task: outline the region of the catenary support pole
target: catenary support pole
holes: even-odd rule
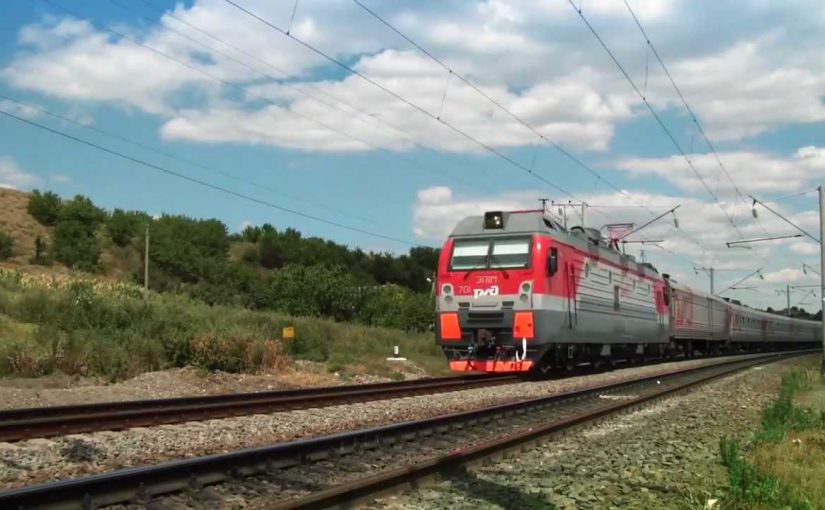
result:
[[[790,291],[791,293],[790,284],[786,285],[786,301],[786,316],[790,316],[791,315],[790,304]]]
[[[710,282],[710,291],[711,295],[715,295],[715,289],[714,272],[714,268],[711,267],[709,270]]]
[[[820,225],[820,256],[821,260],[820,281],[821,279],[820,293],[822,309],[821,317],[822,317],[821,329],[823,353],[823,358],[821,366],[821,373],[825,376],[825,186],[818,187],[819,195]]]
[[[148,297],[149,281],[149,224],[147,223],[145,227],[145,242],[144,265],[144,297]]]

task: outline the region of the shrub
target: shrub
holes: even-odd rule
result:
[[[27,208],[28,213],[43,225],[52,226],[57,222],[61,212],[62,204],[58,195],[49,191],[42,193],[39,190],[35,189],[30,196]]]
[[[81,195],[76,195],[73,199],[64,203],[60,211],[58,221],[72,221],[76,222],[84,227],[89,231],[94,231],[106,220],[106,213],[101,209],[95,206],[90,199]]]
[[[11,257],[13,249],[14,242],[12,238],[6,234],[0,231],[0,260],[5,260]]]
[[[133,212],[127,212],[116,208],[106,222],[106,229],[109,236],[116,245],[122,247],[128,246],[132,240],[139,232],[143,215]]]
[[[34,257],[30,258],[29,262],[33,264],[42,265],[50,265],[52,262],[47,244],[39,234],[35,240],[35,253]]]
[[[71,268],[87,271],[99,271],[100,248],[96,236],[81,222],[73,220],[60,220],[54,230],[53,252],[54,258]]]

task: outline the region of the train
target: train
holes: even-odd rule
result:
[[[820,322],[786,317],[757,310],[686,286],[656,268],[620,251],[615,240],[603,237],[600,230],[578,226],[567,229],[543,209],[514,211],[492,211],[462,219],[448,236],[440,253],[435,282],[436,342],[442,349],[453,372],[526,372],[544,374],[588,363],[595,365],[627,361],[692,357],[698,355],[818,347],[821,328]]]

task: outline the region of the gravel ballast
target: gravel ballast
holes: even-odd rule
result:
[[[703,386],[689,393],[667,399],[635,412],[610,419],[597,425],[487,465],[473,467],[460,475],[427,488],[376,501],[369,508],[389,510],[429,508],[473,509],[498,508],[620,509],[646,509],[702,508],[721,495],[727,481],[725,469],[719,462],[719,439],[724,436],[745,437],[758,428],[761,410],[775,395],[783,373],[796,366],[815,367],[819,361],[819,356],[808,356],[754,368]]]
[[[127,467],[154,464],[167,460],[217,453],[349,430],[428,417],[576,389],[595,384],[614,382],[643,375],[653,375],[673,369],[673,363],[622,369],[607,373],[549,381],[531,382],[439,394],[287,412],[127,430],[68,436],[63,438],[30,440],[17,443],[0,443],[0,488],[19,487],[39,482],[62,479]],[[682,362],[678,366],[685,368],[722,362],[717,359]]]

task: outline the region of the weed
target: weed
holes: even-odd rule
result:
[[[783,376],[777,398],[763,410],[760,429],[754,434],[751,456],[757,459],[756,465],[746,459],[738,442],[734,439],[724,438],[720,439],[720,455],[722,464],[727,468],[729,481],[728,493],[724,502],[724,507],[730,509],[775,508],[786,508],[792,510],[805,510],[814,508],[806,495],[785,480],[792,479],[798,469],[788,469],[793,473],[780,478],[773,472],[780,462],[779,458],[799,454],[799,449],[785,451],[792,442],[784,441],[790,433],[813,430],[820,431],[825,430],[825,412],[799,407],[794,404],[794,398],[797,393],[810,389],[813,380],[809,373],[794,371]],[[818,457],[815,439],[806,449]],[[812,475],[805,474],[803,481]],[[783,449],[783,455],[775,454]]]

